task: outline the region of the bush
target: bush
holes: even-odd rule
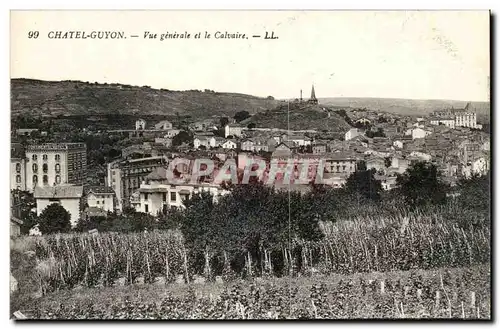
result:
[[[56,203],[52,203],[43,210],[39,217],[39,228],[42,234],[59,233],[65,233],[71,231],[71,215],[67,212],[65,208],[60,205]]]

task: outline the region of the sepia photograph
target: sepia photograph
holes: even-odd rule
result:
[[[280,10],[10,10],[10,317],[13,321],[44,320],[478,320],[492,321],[492,281],[490,47],[490,10],[396,10],[392,11]]]

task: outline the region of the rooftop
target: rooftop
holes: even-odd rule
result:
[[[83,193],[83,186],[71,186],[69,185],[65,186],[58,186],[50,187],[51,186],[43,187],[37,186],[34,191],[34,197],[37,198],[78,198],[82,197]]]

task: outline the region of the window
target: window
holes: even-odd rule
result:
[[[47,175],[43,175],[43,183],[44,185],[48,184],[48,176]]]
[[[48,158],[47,154],[43,154],[42,159],[43,157],[43,161],[47,161],[48,159]]]
[[[146,203],[145,208],[145,212],[148,213],[148,206]]]
[[[35,162],[32,166],[32,170],[33,172],[37,172],[38,170],[38,166]]]
[[[56,174],[55,179],[56,184],[60,184],[61,180],[61,178],[58,174],[57,176]]]
[[[167,193],[163,193],[163,202],[167,202]]]
[[[35,161],[37,161],[37,155],[35,154],[32,155],[32,160]]]
[[[20,175],[16,175],[16,183],[21,183],[21,176]]]
[[[16,172],[19,173],[21,172],[21,165],[22,164],[18,163],[16,165]]]
[[[60,156],[61,155],[57,154],[55,156],[55,161],[60,161]]]
[[[56,174],[57,173],[61,172],[60,171],[60,164],[56,164],[55,167]]]
[[[176,202],[176,192],[170,192],[170,198],[171,202]]]
[[[99,205],[100,203],[99,199],[98,201],[97,199],[96,204]]]
[[[43,172],[46,173],[48,172],[48,166],[45,162],[43,165]]]
[[[36,185],[38,183],[38,179],[37,175],[33,175],[32,182],[33,180],[33,185]]]
[[[148,193],[145,193],[144,196],[144,198],[147,202],[148,198]]]

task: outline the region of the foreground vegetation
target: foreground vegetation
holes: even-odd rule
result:
[[[478,267],[421,271],[392,272],[349,275],[307,276],[292,278],[269,278],[262,280],[237,280],[226,283],[166,285],[162,282],[154,285],[138,285],[54,292],[24,305],[19,309],[29,318],[34,319],[307,319],[420,318],[490,319],[490,278],[489,268],[485,266]]]

